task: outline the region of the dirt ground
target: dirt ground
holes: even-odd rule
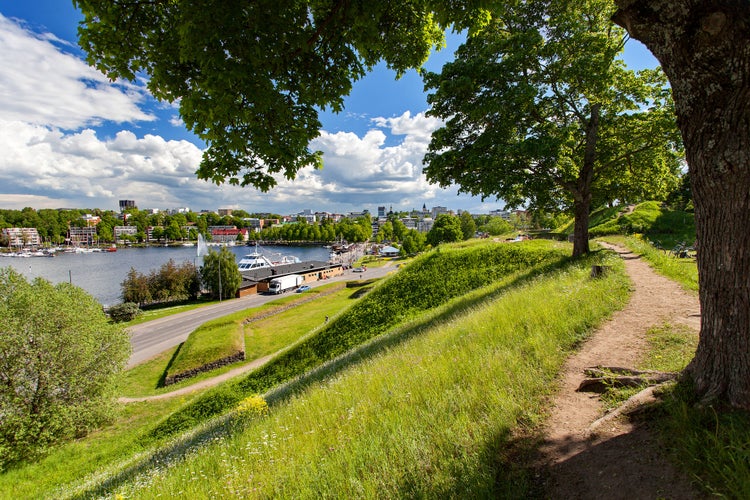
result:
[[[657,274],[637,256],[622,249],[610,246],[625,260],[626,270],[632,282],[633,292],[629,304],[601,327],[565,365],[546,430],[539,467],[545,499],[690,499],[707,497],[691,483],[690,479],[675,468],[665,457],[653,431],[645,424],[635,425],[623,418],[598,428],[595,434],[589,432],[590,425],[604,414],[597,394],[575,391],[584,377],[583,368],[599,365],[635,368],[646,348],[645,333],[649,328],[666,322],[688,325],[698,333],[700,325],[700,308],[697,296],[684,291],[679,285]]]

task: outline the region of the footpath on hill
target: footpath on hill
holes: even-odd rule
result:
[[[545,439],[540,451],[539,468],[546,499],[662,499],[689,499],[706,497],[668,460],[657,440],[656,431],[643,422],[635,424],[624,418],[615,419],[591,433],[589,427],[604,413],[598,394],[575,391],[585,377],[584,368],[600,365],[636,368],[646,350],[646,332],[652,327],[666,323],[687,325],[698,334],[700,325],[700,308],[697,296],[685,291],[676,283],[655,273],[640,257],[624,249],[603,243],[608,248],[615,250],[622,257],[633,288],[631,299],[624,309],[616,313],[589,338],[579,351],[567,360],[560,377],[559,386],[545,430]]]

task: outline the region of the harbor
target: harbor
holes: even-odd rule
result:
[[[116,252],[99,251],[82,253],[68,252],[56,252],[54,258],[45,258],[38,256],[0,258],[0,267],[12,267],[30,280],[39,277],[54,283],[69,282],[84,289],[105,306],[111,306],[121,302],[121,285],[131,267],[140,273],[147,274],[152,270],[156,270],[171,259],[179,264],[185,261],[193,262],[199,267],[202,263],[202,257],[198,257],[196,246],[150,246],[137,248],[118,247]],[[271,256],[293,256],[303,261],[309,260],[328,261],[330,256],[330,249],[320,246],[262,246],[263,252]],[[237,263],[245,255],[253,251],[254,247],[244,246],[227,246],[235,254]]]

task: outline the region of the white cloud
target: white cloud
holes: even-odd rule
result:
[[[145,91],[141,88],[125,83],[114,85],[102,74],[74,55],[63,52],[54,44],[61,41],[49,32],[38,36],[0,14],[0,45],[4,48],[0,53],[0,114],[7,120],[15,120],[72,130],[109,121],[120,123],[153,120],[154,116],[143,111],[137,105],[147,97]]]
[[[130,131],[121,131],[113,139],[100,140],[92,129],[86,129],[78,133],[66,134],[56,129],[20,122],[0,121],[0,149],[6,153],[0,157],[0,199],[4,208],[16,208],[8,205],[16,196],[27,195],[43,196],[53,200],[77,200],[76,206],[115,208],[118,198],[138,198],[142,200],[170,202],[175,205],[184,204],[183,199],[190,199],[191,191],[199,193],[206,188],[206,183],[197,180],[194,173],[200,161],[202,151],[188,141],[166,141],[160,137],[149,135],[139,139]]]
[[[36,34],[0,15],[0,145],[0,208],[47,207],[68,207],[117,209],[117,199],[134,199],[141,208],[164,208],[188,206],[195,210],[237,207],[252,211],[292,213],[305,208],[344,212],[386,204],[398,209],[420,208],[423,203],[459,208],[480,207],[479,200],[467,197],[457,198],[455,189],[444,190],[428,184],[422,172],[422,160],[432,133],[441,123],[421,113],[371,119],[372,128],[361,136],[351,132],[322,133],[310,146],[325,153],[323,170],[303,169],[294,181],[281,178],[271,193],[228,185],[217,186],[197,179],[195,172],[201,162],[201,148],[186,140],[165,140],[159,133],[169,134],[185,124],[174,112],[180,103],[156,103],[149,97],[142,80],[138,84],[112,83],[80,59],[73,44],[48,33]],[[133,131],[112,129],[112,124],[136,123],[153,120],[153,133],[136,135]],[[147,105],[165,119],[159,124],[156,115],[141,108]]]

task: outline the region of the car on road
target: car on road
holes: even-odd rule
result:
[[[364,272],[365,270],[365,268],[361,267],[357,267],[352,269],[353,272]]]
[[[311,290],[311,287],[308,285],[302,285],[298,287],[296,291],[298,293],[300,293]]]

